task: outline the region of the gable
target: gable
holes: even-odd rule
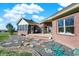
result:
[[[28,21],[27,23],[23,18],[18,24],[19,25],[28,25]]]

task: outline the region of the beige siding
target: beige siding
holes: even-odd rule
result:
[[[28,25],[28,21],[27,23],[26,21],[22,19],[19,23],[18,25]]]

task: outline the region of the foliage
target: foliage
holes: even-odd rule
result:
[[[13,35],[13,34],[15,30],[15,29],[11,23],[9,23],[6,25],[6,29],[7,28],[9,33],[11,34],[9,35]]]
[[[75,56],[79,56],[79,48],[75,48],[73,53],[74,53]]]

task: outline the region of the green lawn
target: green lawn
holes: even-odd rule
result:
[[[6,50],[2,49],[4,50],[0,49],[0,56],[32,56],[32,53],[20,51],[10,51]]]
[[[5,40],[9,38],[9,33],[7,32],[0,32],[0,41],[1,41]]]
[[[9,32],[0,32],[0,41],[1,41],[5,40],[9,38]],[[14,32],[14,35],[16,35],[16,32]]]

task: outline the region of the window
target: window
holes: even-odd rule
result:
[[[64,32],[64,23],[63,19],[59,20],[58,21],[58,32],[64,33],[62,32]]]
[[[74,34],[74,17],[72,16],[73,17],[69,17],[65,19],[62,19],[58,20],[58,31],[59,33],[68,34]]]
[[[70,17],[65,20],[66,29],[66,33],[70,33],[74,34],[74,17]]]

